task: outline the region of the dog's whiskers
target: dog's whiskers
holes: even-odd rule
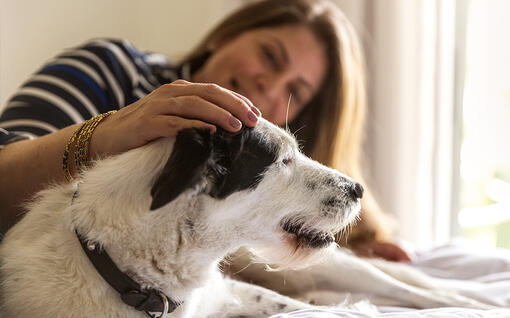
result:
[[[289,94],[289,96],[286,112],[286,124],[285,129],[288,133],[289,132],[288,123],[288,117],[289,113],[290,105],[292,94]]]
[[[292,134],[295,138],[296,136],[296,135],[298,132],[306,127],[306,125],[304,125],[299,128],[295,130],[297,131],[292,132]]]

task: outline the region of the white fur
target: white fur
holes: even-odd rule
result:
[[[261,181],[256,188],[235,192],[223,199],[216,199],[203,193],[211,186],[206,175],[199,185],[185,191],[170,203],[154,211],[148,211],[152,201],[150,190],[173,150],[174,139],[163,139],[141,148],[97,162],[91,170],[84,172],[77,184],[57,185],[41,192],[27,208],[28,212],[20,222],[8,232],[0,247],[0,312],[6,317],[145,317],[143,313],[137,311],[122,303],[119,296],[99,275],[83,252],[75,234],[75,229],[87,239],[99,243],[108,253],[118,267],[143,286],[158,289],[175,300],[185,303],[166,317],[226,317],[248,315],[252,317],[264,317],[275,313],[305,308],[309,305],[277,294],[263,288],[223,278],[217,268],[218,262],[226,255],[243,246],[251,247],[265,262],[287,266],[307,265],[318,253],[328,249],[298,246],[295,235],[282,231],[281,223],[285,218],[297,219],[308,228],[328,232],[343,230],[359,213],[359,200],[350,200],[344,186],[353,184],[350,179],[336,171],[322,166],[299,153],[295,140],[282,130],[262,119],[256,128],[277,153],[277,161],[266,170]],[[341,206],[325,210],[323,201],[333,196],[342,202]],[[291,163],[286,166],[281,160],[291,158]],[[310,180],[316,182],[313,187],[306,185]],[[77,197],[72,198],[77,188]]]
[[[241,250],[231,257],[230,270],[237,279],[243,279],[307,303],[324,306],[334,306],[343,302],[353,303],[361,301],[368,301],[372,304],[380,306],[400,306],[414,308],[462,307],[478,309],[493,309],[493,306],[461,295],[457,292],[439,284],[430,277],[406,264],[386,261],[379,259],[366,259],[357,257],[347,250],[340,248],[330,250],[319,262],[302,269],[287,269],[279,271],[265,271],[265,265],[253,263],[253,258],[247,250]]]

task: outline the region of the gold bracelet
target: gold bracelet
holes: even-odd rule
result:
[[[68,181],[72,181],[73,179],[72,175],[71,174],[69,165],[68,161],[69,155],[69,151],[71,146],[74,142],[77,137],[83,126],[84,125],[80,125],[73,133],[65,147],[63,158],[63,164],[62,162],[63,167],[63,171],[65,176]]]
[[[68,161],[69,157],[69,150],[72,144],[75,143],[74,156],[75,164],[77,171],[81,171],[87,164],[89,155],[89,147],[91,138],[94,131],[97,126],[103,119],[116,112],[117,111],[109,111],[109,112],[102,114],[96,116],[88,120],[82,124],[79,128],[75,130],[64,150],[63,165],[64,174],[67,180],[71,181],[73,178],[70,172]]]

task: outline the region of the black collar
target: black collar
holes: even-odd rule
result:
[[[155,317],[148,312],[159,312],[163,313],[158,317],[165,317],[165,307],[168,314],[172,312],[181,304],[172,300],[163,293],[154,289],[142,289],[139,284],[118,269],[107,253],[97,244],[86,240],[76,231],[77,236],[85,253],[97,271],[109,285],[119,293],[123,302],[128,305],[140,311],[144,311],[150,317]]]

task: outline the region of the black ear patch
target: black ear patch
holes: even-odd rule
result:
[[[208,159],[212,156],[212,137],[208,130],[188,129],[184,129],[177,134],[173,150],[161,174],[156,181],[151,190],[152,202],[150,209],[154,210],[159,208],[173,200],[185,190],[192,187],[197,184],[206,172]]]
[[[213,198],[224,198],[234,192],[256,187],[260,182],[263,173],[267,167],[276,161],[276,154],[274,148],[265,140],[261,134],[252,128],[244,128],[241,133],[233,136],[217,136],[214,143],[214,155],[216,158],[216,162],[223,171],[221,174],[217,174],[214,182],[215,184],[210,194]]]

